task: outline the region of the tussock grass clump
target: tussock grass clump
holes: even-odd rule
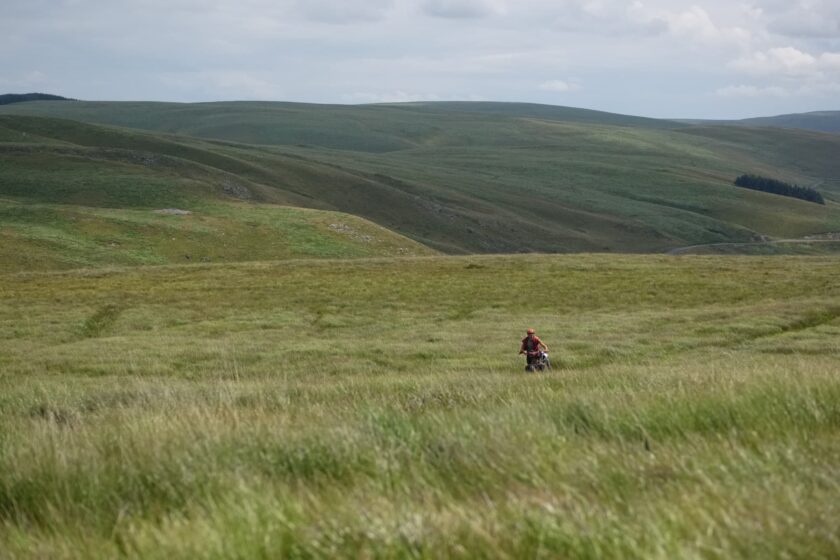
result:
[[[832,557],[840,553],[836,528],[840,499],[836,466],[840,458],[839,306],[838,263],[830,258],[539,257],[534,256],[207,265],[0,276],[0,541],[4,555],[15,558],[146,557],[152,558],[481,557],[521,558]],[[526,375],[516,354],[522,329],[535,325],[558,366],[548,374]],[[537,286],[547,295],[537,310],[522,303],[523,288]]]

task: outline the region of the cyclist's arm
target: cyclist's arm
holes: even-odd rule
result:
[[[545,352],[548,352],[549,350],[546,344],[541,341],[540,342],[540,347],[541,345]]]

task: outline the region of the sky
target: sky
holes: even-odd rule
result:
[[[644,116],[674,118],[738,118],[820,110],[840,110],[840,0],[444,0],[0,0],[0,93],[44,92],[91,100],[149,100],[164,101],[273,100],[325,103],[360,103],[453,100],[519,101],[574,106]]]

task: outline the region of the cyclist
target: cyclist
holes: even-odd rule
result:
[[[532,366],[538,362],[543,352],[548,352],[548,347],[537,337],[533,328],[529,328],[527,331],[527,336],[522,340],[519,354],[526,354],[526,369],[530,370]]]

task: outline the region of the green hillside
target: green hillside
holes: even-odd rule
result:
[[[71,103],[55,102],[28,103],[0,109],[0,113],[64,118],[86,122],[256,144],[287,145],[307,145],[356,151],[385,152],[421,146],[449,145],[475,141],[527,145],[533,141],[520,126],[509,127],[513,119],[531,119],[663,129],[681,127],[678,123],[581,109],[516,103],[444,102],[349,106],[270,102],[161,103],[137,102],[89,102],[75,101]]]
[[[840,133],[840,111],[817,111],[815,112],[789,114],[766,117],[761,117],[738,120],[706,120],[686,119],[677,121],[687,125],[726,125],[756,127],[766,127],[811,130],[819,132],[834,133]]]
[[[771,117],[764,117],[745,119],[738,123],[750,126],[769,126],[776,127],[806,129],[823,132],[840,133],[840,111],[821,111],[805,113],[780,115]]]
[[[4,270],[26,270],[126,264],[158,264],[188,262],[214,262],[308,258],[357,257],[434,254],[431,249],[356,216],[337,212],[290,207],[302,197],[267,187],[231,172],[247,168],[247,163],[202,149],[200,143],[188,144],[151,136],[57,120],[0,118],[0,261]]]
[[[16,103],[36,101],[68,101],[70,100],[61,96],[39,93],[27,93],[23,94],[0,94],[0,105],[4,105]]]
[[[0,198],[0,263],[4,271],[72,268],[115,265],[137,265],[200,262],[232,262],[308,258],[353,258],[377,256],[405,256],[434,254],[433,250],[362,219],[348,214],[277,206],[219,202],[184,205],[193,209],[184,215],[181,208],[148,208],[114,209],[62,204],[35,204]]]
[[[775,128],[705,126],[696,126],[680,130],[685,134],[705,137],[723,143],[733,156],[743,161],[763,162],[765,165],[777,167],[778,173],[784,173],[790,178],[799,178],[798,183],[806,185],[813,185],[834,195],[835,201],[840,199],[840,166],[837,155],[840,148],[840,136],[805,130],[787,130]]]
[[[664,129],[682,128],[683,124],[673,121],[633,116],[586,109],[561,106],[527,103],[503,102],[441,101],[443,102],[417,102],[380,105],[412,112],[434,115],[473,114],[487,116],[491,115],[508,117],[527,118],[568,122]]]
[[[281,103],[218,103],[202,104],[35,102],[0,107],[0,150],[6,163],[0,195],[17,202],[64,203],[112,208],[140,206],[148,208],[199,206],[207,200],[235,200],[244,193],[251,204],[274,204],[344,212],[364,218],[435,249],[451,253],[511,252],[664,251],[690,245],[752,241],[840,231],[840,161],[832,155],[840,152],[839,136],[802,131],[719,127],[687,127],[673,123],[580,110],[516,104],[434,103],[364,106],[324,106]],[[819,188],[829,201],[825,207],[731,186],[734,177],[747,171]],[[108,174],[128,170],[149,176],[148,186],[130,189],[124,177],[111,181]],[[25,113],[69,117],[83,121],[152,129],[148,132],[21,115]],[[38,173],[62,177],[58,164],[72,167],[77,181],[40,181]]]

